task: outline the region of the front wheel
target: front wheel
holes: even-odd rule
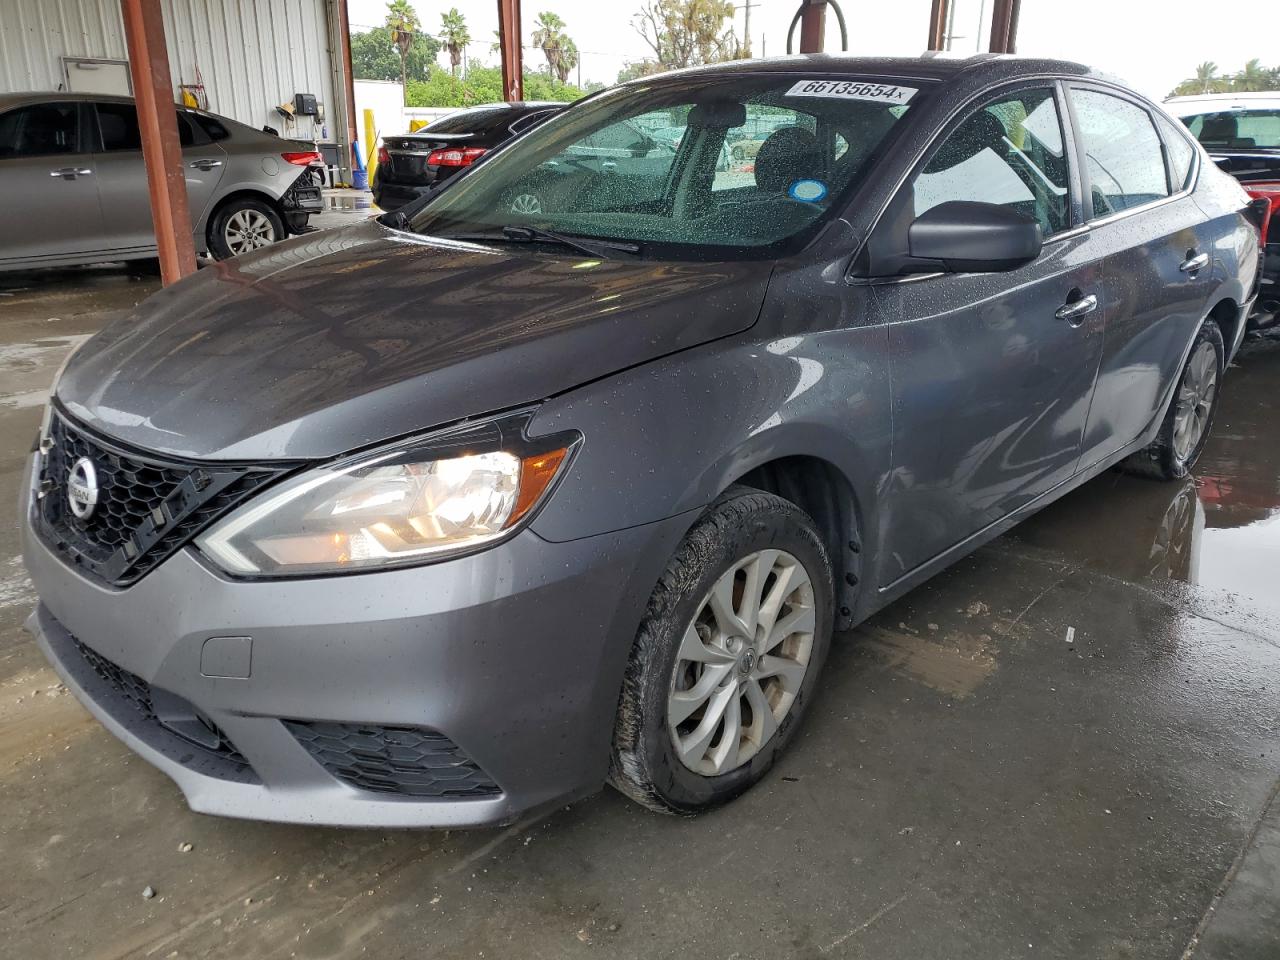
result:
[[[662,812],[691,814],[719,805],[742,793],[766,773],[789,742],[811,696],[832,635],[833,593],[831,561],[811,518],[793,504],[772,494],[736,487],[717,500],[687,534],[654,590],[633,647],[616,722],[610,780],[619,790],[648,807]]]
[[[209,248],[216,259],[223,260],[271,245],[285,237],[285,231],[281,218],[272,207],[263,201],[245,198],[240,198],[232,201],[217,211],[212,220],[209,230]]]
[[[1203,322],[1190,351],[1168,410],[1155,439],[1145,448],[1129,457],[1122,465],[1126,471],[1154,479],[1177,480],[1187,476],[1206,445],[1218,403],[1221,379],[1225,364],[1225,349],[1221,329],[1211,317]]]

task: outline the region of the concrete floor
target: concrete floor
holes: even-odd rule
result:
[[[1165,485],[1107,474],[1040,514],[837,642],[811,714],[789,757],[757,788],[730,807],[692,821],[653,816],[608,791],[540,820],[499,831],[450,834],[298,828],[216,819],[189,813],[175,787],[104,732],[59,686],[20,625],[34,600],[9,522],[0,529],[0,954],[22,958],[149,957],[830,958],[1280,958],[1280,591],[1275,583],[1280,546],[1280,339],[1251,340],[1228,377],[1214,436],[1193,482]],[[0,500],[11,504],[49,380],[70,347],[156,288],[110,268],[0,278]]]

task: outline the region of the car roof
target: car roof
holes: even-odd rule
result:
[[[132,97],[104,94],[62,91],[33,91],[5,94],[0,94],[0,109],[25,104],[48,102],[65,102],[69,101],[82,102],[111,102],[132,104],[134,101]]]
[[[838,75],[896,77],[906,79],[947,81],[963,77],[977,79],[1015,79],[1020,76],[1058,75],[1095,78],[1116,82],[1115,78],[1073,61],[1025,57],[991,53],[962,56],[939,52],[916,57],[869,57],[840,54],[811,54],[733,61],[651,75],[628,81],[626,85],[639,85],[667,79],[726,77],[773,73],[828,73]]]
[[[1174,97],[1165,100],[1164,104],[1167,109],[1176,114],[1186,116],[1200,112],[1215,112],[1233,110],[1280,108],[1280,91],[1268,92],[1234,92]]]

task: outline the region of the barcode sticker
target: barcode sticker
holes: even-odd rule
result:
[[[907,104],[918,89],[899,85],[853,80],[805,80],[797,83],[787,91],[786,96],[814,97],[848,99],[878,102],[897,105]]]

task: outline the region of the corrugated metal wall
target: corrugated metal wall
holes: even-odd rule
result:
[[[198,66],[212,111],[255,126],[270,124],[285,133],[308,138],[313,136],[309,120],[288,128],[273,108],[300,92],[313,93],[328,109],[333,103],[324,0],[162,0],[173,84],[193,83]],[[60,57],[75,56],[126,59],[127,53],[118,0],[0,0],[0,92],[56,89],[64,82]],[[330,122],[327,140],[335,133]]]

